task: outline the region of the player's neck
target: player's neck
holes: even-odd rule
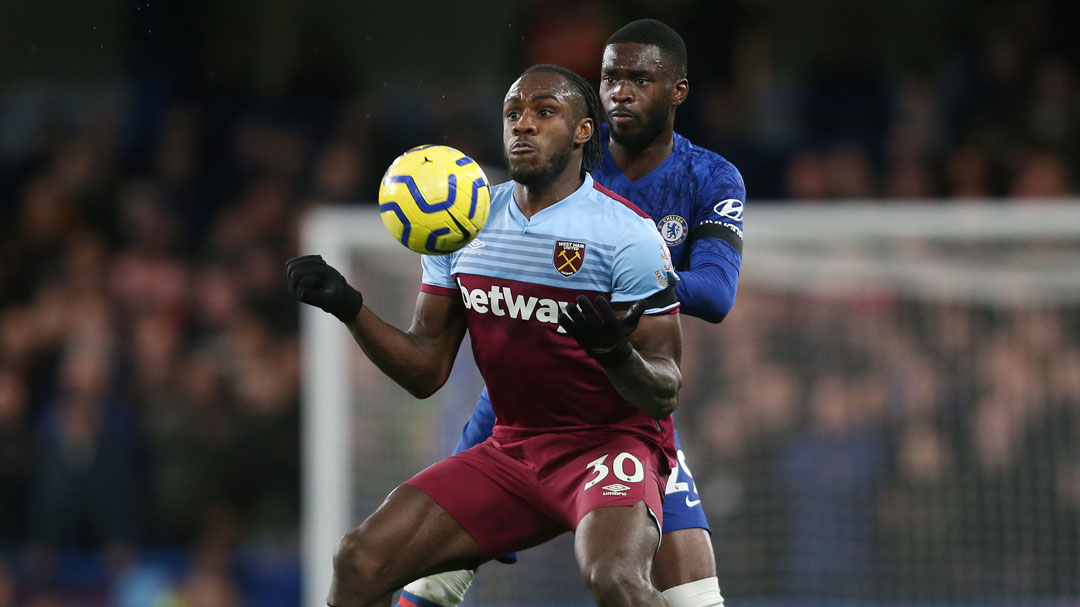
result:
[[[621,173],[630,181],[634,181],[643,177],[662,164],[672,154],[674,143],[673,130],[667,129],[640,149],[632,149],[621,145],[612,138],[609,142],[609,152]]]
[[[564,173],[556,179],[544,184],[525,185],[520,183],[514,183],[514,199],[522,213],[528,218],[568,197],[576,191],[585,182],[580,172],[580,165],[570,173]]]

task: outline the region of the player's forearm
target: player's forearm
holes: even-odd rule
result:
[[[605,368],[605,372],[619,393],[632,404],[655,419],[663,419],[675,410],[682,381],[680,369],[674,361],[664,358],[644,358],[635,350],[626,361],[620,364]]]
[[[370,360],[385,374],[417,398],[427,398],[444,384],[452,367],[453,357],[443,356],[436,344],[386,323],[365,307],[348,326],[355,340]]]

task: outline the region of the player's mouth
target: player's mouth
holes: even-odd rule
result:
[[[509,149],[509,153],[512,155],[520,155],[534,153],[537,151],[534,146],[526,142],[518,142],[513,144]]]
[[[610,122],[618,124],[623,124],[636,119],[636,114],[623,110],[617,110],[609,113],[608,117]]]

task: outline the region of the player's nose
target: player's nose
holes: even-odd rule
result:
[[[527,134],[531,134],[536,132],[536,124],[531,118],[526,115],[520,118],[512,127],[512,133],[516,135]]]
[[[617,80],[610,88],[610,94],[612,99],[619,103],[627,103],[633,99],[632,86],[631,88],[626,80]]]

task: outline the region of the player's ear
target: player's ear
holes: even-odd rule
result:
[[[672,106],[676,107],[680,105],[685,101],[689,91],[689,85],[687,77],[676,80],[672,90]]]
[[[576,144],[581,145],[589,141],[592,137],[595,127],[593,119],[587,117],[580,120],[574,136],[574,140]]]

